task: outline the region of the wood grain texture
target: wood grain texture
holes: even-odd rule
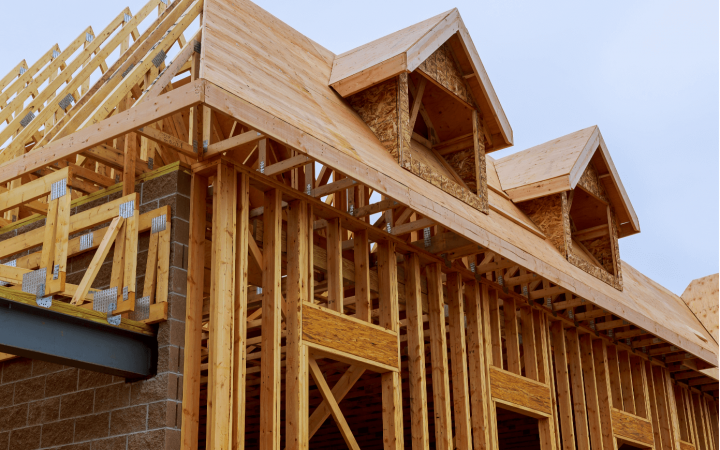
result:
[[[493,399],[531,410],[540,415],[546,417],[552,414],[550,394],[550,390],[548,386],[543,384],[495,367],[490,367],[491,392]]]
[[[612,418],[613,432],[616,436],[625,438],[637,442],[643,443],[652,446],[654,441],[652,426],[651,422],[629,413],[613,408],[612,413]]]
[[[328,347],[347,354],[350,359],[353,355],[393,367],[399,368],[397,334],[379,327],[350,317],[344,317],[327,309],[304,302],[302,318],[302,335],[304,341]]]

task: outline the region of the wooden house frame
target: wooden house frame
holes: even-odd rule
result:
[[[36,250],[16,260],[16,268],[0,264],[0,297],[29,305],[49,297],[56,311],[104,324],[115,313],[120,328],[153,336],[153,324],[167,319],[170,207],[140,213],[135,179],[175,163],[192,172],[182,388],[181,449],[431,448],[446,449],[718,449],[718,345],[685,302],[619,259],[619,239],[640,232],[638,219],[597,126],[494,161],[490,153],[513,145],[512,129],[457,8],[337,56],[247,0],[152,0],[133,17],[127,8],[98,36],[87,30],[65,51],[84,50],[70,62],[55,47],[31,68],[23,61],[0,81],[0,210],[6,228],[37,213],[47,224],[0,247],[0,258]],[[92,282],[112,246],[115,308],[98,310]],[[144,290],[149,308],[139,316],[136,280],[138,234],[151,230]],[[70,215],[73,202],[122,183],[122,197],[85,213]],[[67,256],[92,249],[97,253],[79,286],[65,282]],[[28,293],[26,274],[45,268],[43,292]],[[105,223],[86,248],[78,233]],[[135,27],[157,7],[158,16],[143,34]],[[202,27],[187,39],[184,33],[198,16]],[[118,47],[121,57],[109,66],[104,60]],[[88,78],[97,69],[103,74],[91,87]],[[177,46],[172,62],[165,56]]]

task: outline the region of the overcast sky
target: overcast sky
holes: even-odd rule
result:
[[[599,126],[640,221],[642,233],[620,240],[621,258],[679,295],[692,279],[718,272],[719,199],[718,194],[719,116],[718,1],[551,1],[413,0],[313,1],[259,0],[260,5],[301,32],[338,54],[457,6],[460,11],[514,131],[515,146],[492,155],[497,158],[593,125]],[[0,28],[0,41],[5,42],[0,60],[0,78],[25,57],[30,65],[56,42],[63,48],[89,24],[98,32],[127,5],[135,13],[146,3],[141,0],[37,0],[33,2],[4,2],[5,20]]]

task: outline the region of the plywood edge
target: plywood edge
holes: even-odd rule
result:
[[[630,219],[630,223],[635,233],[639,233],[640,229],[639,220],[617,171],[603,138],[598,129],[599,142],[602,155],[610,173],[614,185],[623,201],[623,205]]]
[[[330,86],[343,97],[347,97],[391,78],[407,71],[406,54],[401,53],[393,57],[375,65],[340,80],[332,82],[332,77]]]
[[[595,124],[593,132],[589,137],[583,149],[578,156],[570,171],[569,178],[571,187],[574,189],[582,176],[587,166],[590,162],[596,150],[599,148],[600,138],[599,128]]]
[[[315,343],[304,341],[304,344],[307,345],[310,350],[311,355],[316,358],[326,358],[352,365],[356,365],[368,370],[378,373],[395,372],[399,372],[400,368],[387,365],[353,355]]]
[[[513,145],[514,141],[512,129],[486,71],[468,31],[465,26],[461,18],[459,18],[459,23],[458,32],[460,36],[460,41],[465,49],[470,61],[474,68],[474,72],[479,81],[486,99],[490,104],[493,115],[499,126],[502,135],[505,141],[505,145],[493,145],[498,149],[508,147]]]
[[[453,35],[459,31],[460,19],[460,13],[455,7],[451,12],[440,21],[429,31],[411,46],[407,51],[408,71],[413,71]]]
[[[527,185],[507,190],[507,194],[513,202],[517,203],[562,192],[567,191],[572,189],[569,178],[570,177],[564,175],[562,176],[537,182]]]

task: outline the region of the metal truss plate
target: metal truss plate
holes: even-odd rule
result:
[[[120,205],[119,208],[119,215],[124,218],[128,218],[133,216],[134,214],[134,200],[132,200],[127,202]]]
[[[111,312],[116,309],[117,301],[117,287],[111,287],[113,288],[97,291],[94,293],[93,302],[93,309],[98,312],[105,313]]]
[[[423,229],[424,244],[426,248],[427,248],[431,246],[431,230],[429,227]]]
[[[53,59],[58,58],[56,57],[60,56],[60,52],[56,49],[54,50],[53,51]]]
[[[166,226],[167,218],[165,214],[152,218],[151,223],[151,234],[157,233],[165,230]]]
[[[123,78],[129,74],[135,66],[135,65],[133,62],[123,73],[122,71],[121,77]]]
[[[36,116],[32,113],[34,112],[29,112],[21,121],[20,123],[22,127],[26,127],[35,117]]]
[[[199,53],[201,53],[201,43],[198,41],[194,41],[194,52]]]
[[[150,311],[150,296],[145,296],[136,300],[134,315],[134,320],[139,321],[145,320],[149,319]]]
[[[80,241],[80,250],[86,250],[93,247],[93,244],[94,236],[93,232],[90,232],[86,234],[81,236]]]
[[[27,69],[22,67],[19,70],[19,75],[17,76],[22,76],[25,72],[26,74]]]
[[[59,277],[59,265],[55,265],[53,269],[53,280],[57,280]]]
[[[51,185],[51,200],[57,199],[67,194],[67,179],[63,179],[56,182]]]
[[[124,21],[125,23],[129,22],[132,18],[132,15],[125,13],[124,16]]]
[[[151,157],[149,157],[148,160],[148,169],[153,170],[154,164],[154,159]]]
[[[26,273],[23,276],[22,287],[22,291],[30,294],[37,295],[38,288],[42,283],[43,287],[44,292],[44,285],[46,281],[47,273],[46,267],[41,269]]]
[[[124,286],[122,292],[123,301],[127,301],[129,297],[129,291],[127,286]]]
[[[161,49],[159,53],[152,59],[152,62],[156,68],[160,66],[165,60],[167,56],[165,52]]]
[[[68,108],[75,100],[72,94],[68,94],[58,103],[59,107],[64,110]]]
[[[91,33],[87,32],[86,33],[86,40],[89,44],[90,43],[94,40],[94,36]]]

